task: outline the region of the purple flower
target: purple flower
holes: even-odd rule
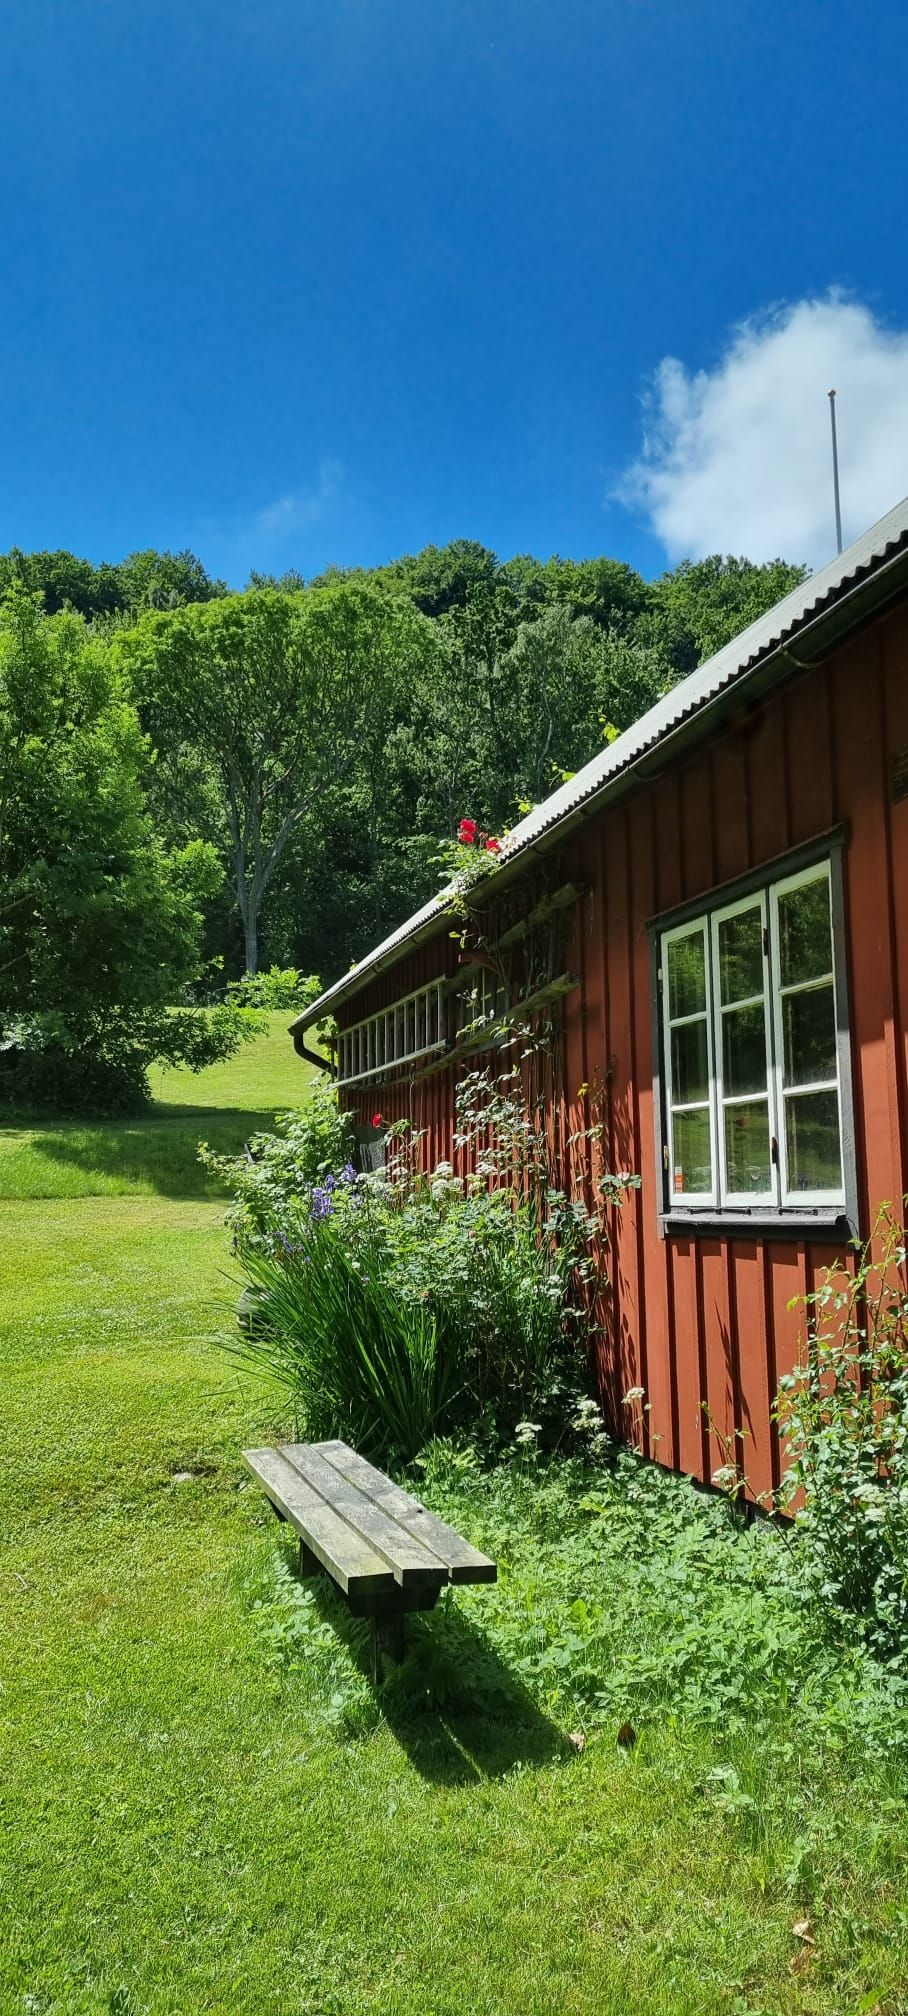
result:
[[[341,1171],[339,1180],[347,1185],[355,1183],[357,1179],[357,1172],[351,1163],[347,1162],[343,1167]]]
[[[332,1205],[330,1192],[327,1187],[317,1186],[312,1191],[310,1203],[310,1221],[318,1221],[326,1218],[332,1214]]]

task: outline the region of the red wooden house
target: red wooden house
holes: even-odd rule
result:
[[[340,1093],[368,1136],[373,1112],[423,1128],[426,1166],[451,1159],[457,1075],[507,1044],[509,1022],[546,1026],[546,1115],[568,1188],[590,1190],[602,1162],[642,1178],[612,1217],[600,1373],[604,1411],[616,1433],[629,1433],[628,1388],[643,1388],[650,1411],[636,1416],[646,1448],[661,1461],[706,1481],[723,1462],[734,1430],[744,1431],[743,1464],[754,1493],[778,1482],[779,1454],[769,1412],[780,1374],[794,1363],[801,1317],[788,1306],[853,1234],[867,1232],[880,1201],[899,1203],[908,1188],[908,500],[684,681],[513,830],[493,873],[471,891],[466,953],[457,944],[448,896],[429,902],[312,1005],[293,1027],[298,1050],[314,1021],[335,1015]],[[600,1141],[570,1142],[601,1118]]]

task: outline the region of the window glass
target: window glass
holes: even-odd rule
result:
[[[685,1022],[672,1029],[671,1036],[673,1100],[678,1105],[689,1105],[708,1102],[710,1093],[707,1022],[706,1015],[694,1021]]]
[[[836,1089],[812,1093],[797,1094],[786,1099],[786,1144],[789,1188],[793,1192],[803,1191],[818,1192],[839,1190],[841,1180],[841,1160],[838,1095]]]
[[[669,1012],[671,1020],[706,1010],[706,978],[705,943],[702,926],[698,926],[695,932],[669,942],[668,951],[669,997]]]
[[[676,1112],[673,1117],[673,1189],[676,1194],[708,1194],[712,1189],[711,1129],[709,1108]]]
[[[764,1194],[772,1188],[773,1176],[770,1147],[769,1104],[766,1098],[754,1102],[727,1104],[724,1111],[726,1176],[728,1189],[735,1194],[749,1192]]]
[[[778,899],[780,984],[783,988],[833,974],[828,874],[779,893]]]
[[[763,961],[763,926],[762,905],[758,905],[720,920],[718,930],[720,992],[723,1003],[738,1003],[764,994]]]
[[[762,895],[729,913],[717,917],[714,928],[714,966],[718,997],[718,1080],[716,1091],[722,1110],[723,1188],[727,1196],[758,1195],[776,1201],[776,1178],[772,1162],[769,1093],[770,1060],[766,998],[766,928]]]
[[[723,1089],[726,1096],[740,1096],[766,1089],[767,1075],[766,1022],[763,998],[744,1007],[734,1007],[722,1015],[722,1042]]]
[[[805,1085],[825,1080],[834,1080],[836,1076],[836,1024],[834,989],[832,983],[826,983],[782,996],[783,1056],[783,1077],[785,1086]]]
[[[703,920],[666,944],[669,1014],[667,1067],[669,1076],[671,1119],[671,1187],[674,1195],[711,1197],[714,1193],[713,1136],[707,942]]]

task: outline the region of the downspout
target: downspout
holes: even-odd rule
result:
[[[332,1060],[321,1055],[308,1048],[305,1041],[304,1032],[291,1025],[290,1032],[292,1036],[295,1050],[298,1055],[307,1062],[321,1070],[335,1075],[334,1065]]]

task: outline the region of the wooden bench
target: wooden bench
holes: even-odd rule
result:
[[[444,1585],[495,1582],[497,1566],[345,1443],[338,1440],[243,1451],[245,1463],[263,1488],[274,1512],[300,1535],[299,1573],[304,1576],[325,1568],[345,1596],[353,1613],[371,1621],[373,1677],[378,1678],[382,1650],[398,1660],[403,1650],[403,1622],[406,1612],[432,1610]]]

